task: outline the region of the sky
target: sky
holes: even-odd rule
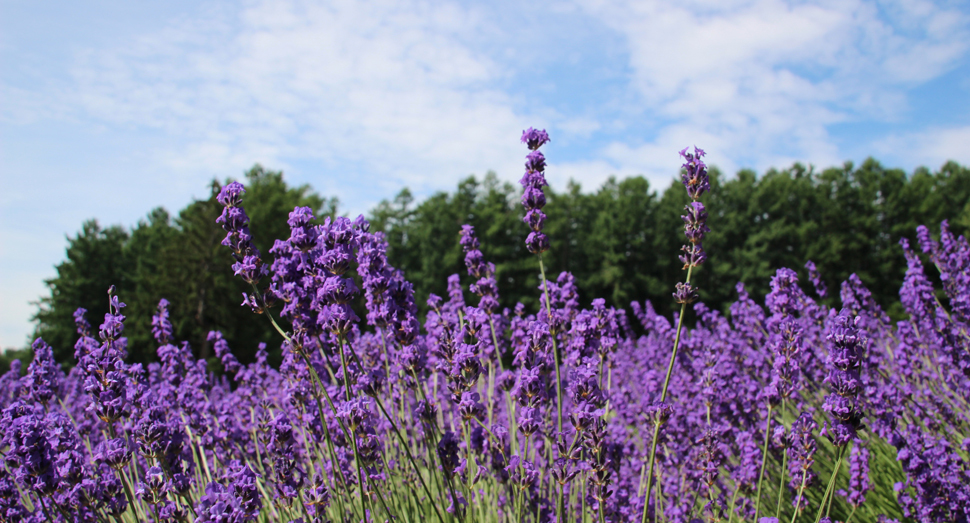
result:
[[[343,211],[356,216],[407,187],[419,197],[454,188],[460,178],[493,170],[505,181],[520,178],[525,150],[518,137],[526,127],[546,128],[553,140],[546,148],[549,182],[559,190],[571,179],[592,191],[610,176],[644,175],[658,190],[667,187],[679,166],[678,150],[697,144],[721,170],[784,168],[797,161],[823,168],[873,156],[889,167],[936,169],[949,159],[970,164],[970,4],[960,1],[604,0],[458,2],[453,0],[273,1],[64,2],[0,0],[0,347],[24,347],[33,328],[30,318],[68,242],[87,218],[131,227],[157,206],[176,212],[195,198],[206,198],[210,180],[238,177],[255,163],[283,172],[289,184],[308,183],[322,195],[339,197]]]

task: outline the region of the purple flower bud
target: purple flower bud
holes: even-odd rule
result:
[[[534,151],[549,141],[549,136],[545,130],[538,130],[531,127],[522,133],[521,141],[526,144],[529,149]]]
[[[706,226],[706,221],[708,216],[704,206],[701,202],[694,201],[689,203],[685,207],[686,215],[681,216],[685,224],[685,234],[689,242],[693,244],[697,244],[701,242],[705,234],[711,230]]]
[[[673,408],[667,402],[655,402],[649,407],[648,412],[654,421],[662,425],[664,425],[670,418],[673,413]]]
[[[542,230],[545,222],[546,216],[540,209],[530,209],[522,220],[529,226],[532,231],[538,232]]]
[[[697,289],[688,283],[678,282],[676,285],[676,292],[672,294],[677,304],[687,304],[692,303],[698,299],[698,294]]]
[[[458,405],[459,413],[464,421],[469,421],[473,419],[484,420],[486,415],[486,408],[480,401],[480,395],[475,392],[464,392]]]
[[[527,209],[531,210],[536,209],[540,209],[545,206],[546,202],[544,193],[541,189],[529,186],[525,188],[525,189],[521,198],[522,205]]]
[[[821,279],[815,264],[810,260],[805,264],[805,268],[809,271],[809,278],[815,288],[817,295],[821,298],[825,298],[827,294],[827,288],[825,282],[821,280]]]
[[[165,482],[163,470],[156,466],[151,466],[145,473],[144,481],[140,482],[136,489],[136,494],[139,498],[152,505],[156,505],[164,500],[165,488]]]
[[[414,412],[415,417],[425,423],[432,425],[437,424],[437,407],[434,402],[423,400],[419,400],[416,405]]]
[[[803,484],[807,487],[812,485],[817,476],[811,469],[814,463],[814,456],[817,450],[817,446],[813,432],[819,427],[808,412],[802,412],[793,423],[787,438],[789,450],[789,464],[790,484],[791,488],[798,490]],[[796,508],[800,508],[807,501],[803,496],[794,500]]]
[[[527,249],[534,254],[539,254],[548,250],[550,245],[547,236],[541,232],[532,232],[527,236],[526,243]]]
[[[700,244],[693,244],[689,245],[684,245],[681,249],[684,254],[679,256],[679,260],[684,264],[683,269],[700,266],[707,259],[706,254]]]
[[[28,399],[47,405],[58,389],[58,379],[62,372],[54,360],[51,347],[39,337],[31,344],[34,357],[28,368],[27,375],[23,381],[22,390],[27,395]]]
[[[357,388],[366,395],[373,397],[380,393],[383,388],[385,377],[384,371],[380,369],[373,369],[358,377]]]
[[[130,461],[132,454],[126,441],[122,438],[116,438],[104,441],[98,445],[94,452],[94,459],[99,463],[104,463],[118,471]]]
[[[440,467],[448,481],[451,481],[460,462],[459,457],[459,440],[453,432],[447,431],[438,443],[436,451],[440,465]]]
[[[241,197],[245,192],[245,188],[241,183],[234,181],[222,187],[217,197],[218,202],[225,207],[233,207],[238,206],[241,202]]]
[[[513,371],[505,370],[499,376],[497,382],[499,389],[503,391],[507,392],[511,391],[514,387],[516,382],[516,375]]]
[[[527,171],[534,172],[543,172],[545,169],[545,157],[540,151],[535,150],[527,155],[525,166]]]
[[[527,407],[521,410],[521,416],[519,420],[519,430],[528,438],[540,431],[543,425],[543,421],[540,409],[531,407]]]
[[[90,337],[91,327],[90,323],[87,321],[85,316],[87,312],[87,310],[83,308],[78,308],[73,314],[78,334],[83,336]]]

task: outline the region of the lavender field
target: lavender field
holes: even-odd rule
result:
[[[229,183],[219,192],[226,248],[233,251],[235,275],[252,285],[241,306],[253,309],[252,321],[273,323],[283,349],[283,364],[272,368],[262,345],[255,363],[241,365],[219,331],[208,335],[226,373],[215,374],[176,338],[163,296],[152,322],[159,362],[146,365],[126,363],[124,297],[107,289],[112,311],[101,320],[77,311],[76,359],[66,374],[42,338],[33,342],[34,358],[23,377],[17,361],[0,380],[3,467],[0,471],[0,521],[7,522],[481,522],[969,522],[970,513],[970,244],[941,223],[918,229],[918,245],[900,242],[909,266],[898,292],[908,318],[894,324],[855,275],[836,289],[826,289],[811,261],[805,260],[812,281],[800,281],[792,268],[778,267],[765,303],[757,303],[737,284],[737,299],[725,315],[699,302],[690,276],[707,258],[703,245],[709,211],[702,202],[710,186],[702,149],[683,150],[682,182],[691,200],[684,210],[683,282],[670,291],[681,312],[669,317],[667,304],[635,303],[620,310],[597,298],[584,310],[571,274],[546,274],[541,256],[557,238],[544,235],[545,132],[529,128],[521,137],[527,151],[522,198],[528,250],[540,260],[539,310],[500,308],[494,265],[484,258],[474,228],[466,225],[459,239],[473,284],[463,289],[457,274],[449,279],[447,296],[416,296],[405,274],[391,266],[383,233],[372,233],[365,218],[316,220],[309,208],[295,208],[289,217],[290,235],[262,254],[252,245],[243,184]],[[837,291],[842,305],[832,309],[820,300]],[[351,303],[362,294],[367,314],[359,318]],[[418,300],[431,308],[422,326],[418,319]]]

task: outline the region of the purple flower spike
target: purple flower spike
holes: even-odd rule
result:
[[[685,235],[689,243],[681,248],[683,254],[679,258],[683,264],[683,269],[693,268],[702,264],[707,258],[702,246],[702,241],[704,237],[710,230],[706,223],[708,216],[705,207],[701,202],[697,201],[703,192],[711,190],[706,165],[699,159],[706,153],[695,146],[694,153],[688,153],[686,148],[679,153],[687,160],[683,166],[682,181],[692,201],[685,206],[685,214],[680,217],[684,220]]]
[[[262,277],[268,274],[268,268],[263,264],[259,250],[252,244],[252,236],[248,227],[249,219],[242,206],[242,196],[245,192],[243,185],[238,182],[232,182],[221,189],[217,199],[224,207],[222,214],[216,220],[228,234],[221,243],[231,248],[235,262],[232,267],[235,275],[240,276],[248,283],[257,284]],[[255,311],[261,311],[261,304],[257,303],[255,299],[245,295],[243,304],[251,306]]]
[[[28,367],[28,373],[23,382],[22,389],[31,401],[35,401],[47,406],[58,388],[58,379],[61,372],[59,367],[54,360],[51,347],[41,338],[37,338],[32,345],[34,359]]]
[[[816,290],[816,292],[820,298],[825,298],[827,294],[827,287],[824,281],[822,281],[816,266],[815,263],[810,260],[805,264],[805,268],[809,271],[809,278]]]
[[[705,224],[708,216],[703,203],[695,201],[687,204],[685,208],[686,214],[682,218],[685,224],[685,234],[688,240],[694,244],[700,243],[706,233],[711,231]]]
[[[158,313],[152,316],[152,332],[157,342],[161,345],[169,344],[172,341],[173,327],[169,319],[169,314],[168,310],[169,302],[163,298],[159,301],[158,308]]]
[[[459,440],[453,432],[447,431],[442,437],[437,446],[436,452],[439,460],[441,469],[444,473],[446,478],[451,481],[460,463],[459,452]]]
[[[98,445],[94,452],[94,457],[97,462],[106,464],[114,469],[119,470],[127,464],[131,460],[132,454],[126,441],[121,438],[116,438],[107,440]]]
[[[546,216],[541,210],[547,202],[542,188],[548,185],[544,175],[546,165],[544,156],[537,149],[550,140],[546,131],[539,131],[531,128],[523,133],[522,142],[527,144],[531,152],[527,155],[526,172],[520,181],[524,189],[521,201],[527,213],[523,219],[532,231],[526,239],[527,249],[534,254],[540,254],[549,249],[549,240],[542,231]]]
[[[496,313],[499,307],[498,294],[498,286],[495,276],[495,265],[485,261],[482,253],[479,249],[481,244],[475,234],[474,227],[466,224],[462,226],[460,243],[465,251],[465,263],[469,274],[478,280],[470,286],[470,290],[480,297],[479,308],[487,314],[492,315]]]
[[[850,504],[854,507],[860,507],[865,501],[865,495],[872,487],[869,478],[869,450],[863,447],[857,445],[852,447],[848,460],[849,466],[849,487],[848,491],[839,489],[838,494],[845,497]]]
[[[819,427],[808,412],[802,412],[793,423],[790,431],[787,436],[789,451],[789,471],[791,479],[790,486],[798,491],[803,485],[807,488],[812,485],[817,476],[811,469],[814,464],[814,456],[817,450],[817,444],[813,432]],[[803,508],[808,501],[802,496],[798,496],[793,502],[798,509]]]
[[[862,413],[858,397],[862,389],[859,372],[862,364],[862,355],[867,342],[858,328],[860,317],[853,318],[848,310],[844,309],[834,318],[827,339],[831,345],[829,357],[830,371],[825,381],[833,392],[826,397],[823,408],[833,416],[832,425],[823,428],[823,432],[835,445],[840,447],[849,443],[855,436],[861,425]]]

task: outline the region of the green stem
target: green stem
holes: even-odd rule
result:
[[[669,362],[667,371],[663,385],[660,402],[661,404],[665,402],[670,381],[679,345],[683,323],[683,319],[687,303],[682,304],[680,313],[677,324],[674,343]],[[659,418],[655,422],[655,428],[649,456],[649,460],[647,480],[647,485],[644,498],[645,500],[641,522],[646,523],[648,503],[645,501],[648,499],[652,484],[656,450],[660,428],[660,423]],[[688,267],[688,272],[685,280],[685,284],[689,284],[693,267]]]
[[[846,520],[845,523],[850,523],[854,514],[858,508],[858,506],[853,506],[852,510],[851,510],[849,515]]]
[[[291,348],[298,352],[306,364],[311,375],[311,382],[314,387],[314,398],[318,408],[318,414],[324,433],[334,470],[337,472],[345,491],[348,491],[348,484],[339,465],[327,424],[324,418],[324,411],[320,397],[321,390],[325,395],[332,411],[336,417],[336,410],[330,398],[308,356],[301,348],[297,348],[292,339],[279,325],[268,310],[266,316],[270,321],[276,331],[290,344]],[[262,295],[255,285],[251,285],[253,291],[262,301]],[[340,421],[341,427],[347,434],[347,430]],[[363,515],[366,523],[366,509]],[[353,439],[356,447],[356,439],[349,435]]]
[[[428,498],[432,503],[432,507],[436,514],[439,522],[443,522],[444,519],[438,510],[437,505],[433,503],[433,498],[429,489],[426,484],[416,463],[410,451],[410,449],[396,425],[391,419],[379,399],[376,398],[378,407],[391,424],[392,431],[396,434],[401,444],[405,451],[409,461],[412,466],[419,481]]]
[[[768,445],[770,437],[771,417],[773,406],[769,403],[765,433],[765,439],[763,449],[763,456],[760,471],[757,490],[756,513],[753,521],[757,522],[759,518],[762,493],[762,488],[765,471],[767,460]]]
[[[320,399],[320,392],[322,391],[334,416],[336,417],[336,410],[331,398],[319,377],[307,354],[302,349],[298,351],[307,366],[311,376],[311,382],[314,388],[314,397],[318,410],[318,414],[330,455],[331,462],[344,489],[349,494],[349,488],[348,483],[339,464],[328,426],[324,417],[324,411],[322,403]],[[353,437],[343,424],[341,420],[337,418],[341,428],[348,437]],[[287,340],[292,344],[290,338],[284,334]]]
[[[780,518],[780,514],[785,488],[784,486],[787,474],[787,448],[783,448],[782,453],[783,458],[781,468],[779,472],[780,476],[779,482],[778,497],[776,507],[775,518]],[[784,427],[783,417],[786,406],[786,402],[783,398],[781,405],[781,409],[779,413],[782,417],[782,426]]]
[[[800,501],[806,485],[808,473],[808,470],[804,470],[802,480],[799,487],[796,498],[795,507],[792,518],[791,523],[794,523],[797,517],[800,512]]]
[[[119,475],[124,488],[125,493],[132,511],[136,518],[141,518],[134,502],[134,498],[131,491],[130,487],[124,473],[120,471],[117,471]]]
[[[779,519],[785,490],[784,484],[785,484],[787,465],[787,449],[783,449],[783,458],[780,473],[781,476],[779,482],[779,491],[777,500],[775,517]]]
[[[729,506],[729,510],[727,523],[731,523],[733,516],[735,512],[736,502],[737,496],[740,490],[736,484]],[[757,519],[754,521],[757,522]]]
[[[553,347],[553,352],[555,365],[556,381],[557,405],[557,426],[560,433],[563,431],[562,418],[562,407],[563,403],[562,398],[562,390],[559,355],[556,338],[556,333],[550,331]],[[548,286],[541,254],[538,254],[538,256],[546,305],[547,313],[551,324],[552,317]]]
[[[824,508],[826,517],[831,509],[831,503],[834,498],[834,488],[843,458],[848,446],[848,444],[839,449],[838,458],[832,475],[830,479],[815,519],[816,523],[820,522]],[[829,503],[826,505],[826,500]]]
[[[356,439],[356,429],[350,426],[350,432],[349,436],[351,440],[354,453],[358,477],[359,496],[363,513],[364,523],[368,523],[367,512],[367,503],[364,490],[365,490],[361,459]],[[344,377],[345,393],[345,399],[349,402],[351,399],[350,376],[344,349],[344,338],[342,334],[338,338],[338,344],[341,360],[342,369]]]
[[[40,502],[42,510],[44,514],[48,521],[53,521],[53,520],[50,516],[42,495],[38,495],[38,498]]]

